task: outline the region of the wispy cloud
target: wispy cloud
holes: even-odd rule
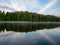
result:
[[[6,9],[7,11],[7,9],[11,11],[15,11],[15,9],[6,5],[5,3],[1,3],[0,1],[0,9]]]
[[[50,12],[47,13],[49,14],[57,16],[60,16],[60,8],[58,8],[53,10]]]
[[[26,1],[26,6],[28,9],[26,10],[34,12],[38,12],[41,7],[42,7],[41,4],[39,4],[37,0],[30,0]]]
[[[15,1],[9,0],[11,4],[11,6],[15,9],[17,10],[15,11],[22,11],[20,10],[25,11],[26,10],[25,5],[23,0],[13,0]]]
[[[46,10],[47,9],[52,6],[52,5],[56,3],[57,0],[51,0],[51,2],[45,5],[39,12],[40,13],[44,13]]]
[[[30,11],[31,12],[43,13],[43,14],[46,14],[47,10],[49,10],[49,12],[53,10],[49,10],[49,8],[54,8],[52,6],[54,6],[55,4],[58,0],[49,0],[49,2],[47,2],[47,3],[46,2],[43,2],[43,0],[42,1],[43,3],[45,4],[44,6],[39,2],[39,0],[0,0],[0,10],[4,10],[5,12],[7,9],[8,11]],[[52,12],[51,13],[52,14]],[[46,4],[45,3],[46,3]],[[54,12],[55,12],[55,11]],[[58,11],[57,11],[58,12]],[[50,13],[49,13],[50,14]],[[54,14],[55,14],[55,13]],[[59,14],[59,13],[58,14]]]
[[[15,11],[27,11],[25,10],[29,11],[33,11],[38,12],[38,11],[41,7],[41,6],[38,2],[37,0],[13,0],[15,1],[11,0],[7,0],[11,3],[10,4],[9,6],[8,3],[6,1],[2,3],[6,5],[3,6],[7,9],[9,8],[6,7],[12,8],[13,11],[15,8]],[[1,7],[1,6],[0,5],[0,7]]]
[[[11,11],[15,11],[15,9],[13,8],[11,8],[7,6],[0,6],[1,9],[7,9]]]

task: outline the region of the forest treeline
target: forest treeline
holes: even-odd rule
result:
[[[4,12],[0,11],[0,21],[25,21],[38,22],[60,22],[60,17],[57,17],[53,15],[46,15],[35,13],[30,12],[26,11],[22,11],[18,12],[19,11],[15,12],[8,12],[6,13],[3,11]]]

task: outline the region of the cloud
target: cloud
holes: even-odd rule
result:
[[[25,2],[27,10],[33,12],[38,12],[41,7],[42,7],[38,1],[39,0],[26,0],[26,2]]]
[[[49,14],[57,16],[60,16],[60,8],[56,8],[58,9],[53,10],[50,12],[47,13]]]
[[[21,6],[23,5],[19,4],[18,5],[19,0],[17,1],[18,0],[13,1],[11,0],[7,0],[10,1],[10,4],[5,1],[1,2],[0,3],[0,9],[2,10],[6,10],[4,11],[8,10],[12,11],[16,11],[25,10],[22,8],[25,8]],[[22,1],[22,3],[23,3],[23,2]]]
[[[15,1],[9,0],[11,4],[11,6],[15,9],[17,10],[15,11],[25,11],[26,10],[25,5],[23,0],[13,0]]]
[[[48,14],[60,15],[60,13],[57,12],[60,12],[59,9],[56,9],[52,11],[53,10],[49,10],[50,7],[56,3],[58,1],[56,0],[49,0],[51,1],[43,6],[44,5],[40,5],[42,4],[38,1],[40,0],[13,0],[15,1],[11,0],[7,0],[9,1],[3,0],[2,1],[2,3],[0,0],[0,10],[9,11],[27,11],[40,13],[47,14],[47,8],[49,11]],[[53,12],[50,12],[51,11]]]
[[[11,11],[15,11],[15,9],[13,8],[11,8],[7,6],[0,6],[1,9],[7,9]]]
[[[57,0],[54,0],[44,6],[39,12],[40,13],[44,13],[46,10],[47,9],[52,6],[52,5],[56,3]]]
[[[6,4],[2,7],[4,8],[5,6],[5,9],[9,9],[13,10],[18,11],[32,11],[30,12],[34,11],[32,12],[38,12],[41,7],[41,6],[38,2],[37,0],[13,0],[15,1],[11,0],[7,0],[10,2],[8,3],[5,1],[3,1],[1,5],[4,4]],[[0,1],[0,3],[1,3],[1,2]],[[1,6],[0,5],[0,7],[1,7]],[[11,9],[11,8],[12,8],[13,9]]]
[[[6,10],[15,11],[15,9],[6,5],[5,3],[1,3],[0,1],[0,10],[4,10],[2,9]]]

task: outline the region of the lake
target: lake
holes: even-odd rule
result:
[[[60,23],[0,23],[0,45],[60,45]]]

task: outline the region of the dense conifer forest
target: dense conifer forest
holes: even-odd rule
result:
[[[60,22],[60,17],[59,17],[52,15],[46,15],[35,13],[26,11],[22,11],[18,12],[20,11],[14,12],[8,12],[6,13],[3,11],[4,12],[0,11],[0,21],[23,21],[36,22]]]

